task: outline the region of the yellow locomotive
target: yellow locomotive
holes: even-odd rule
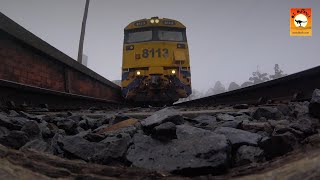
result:
[[[171,104],[181,98],[187,97],[192,93],[191,88],[191,79],[189,55],[186,33],[186,27],[178,21],[172,19],[153,17],[149,19],[143,19],[135,21],[129,24],[124,30],[123,60],[122,65],[122,79],[121,83],[122,89],[122,95],[128,100],[133,102],[151,104]]]

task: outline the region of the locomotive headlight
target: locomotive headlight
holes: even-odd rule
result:
[[[142,73],[139,71],[137,71],[136,74],[139,75]]]
[[[172,70],[171,73],[174,74],[177,72],[174,70]]]
[[[156,18],[155,23],[159,23],[159,19],[157,19]]]
[[[152,19],[149,21],[153,24],[155,21],[156,20]]]

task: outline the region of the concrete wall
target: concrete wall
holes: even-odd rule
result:
[[[107,100],[122,101],[120,87],[116,85],[64,54],[35,36],[0,13],[0,79],[2,79],[16,82],[62,92],[66,92],[98,98]]]

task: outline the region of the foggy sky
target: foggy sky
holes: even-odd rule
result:
[[[181,21],[187,28],[187,34],[189,46],[193,89],[206,90],[214,85],[215,81],[219,80],[227,87],[232,80],[239,84],[247,80],[257,68],[263,72],[272,73],[274,64],[278,64],[285,73],[290,74],[319,65],[320,20],[320,2],[316,0],[293,1],[285,0],[218,0],[120,0],[91,0],[89,10],[84,48],[84,54],[88,55],[88,67],[106,78],[110,80],[116,80],[121,78],[122,47],[123,39],[123,30],[125,26],[134,20],[156,16],[170,18]],[[0,11],[36,35],[72,58],[76,59],[82,18],[85,4],[85,0],[0,0]],[[311,7],[313,19],[313,37],[289,37],[289,10],[294,7]]]

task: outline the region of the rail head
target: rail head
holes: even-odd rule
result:
[[[279,99],[286,100],[305,100],[310,99],[312,94],[313,90],[320,87],[320,66],[319,66],[296,73],[280,78],[262,83],[250,86],[227,92],[183,102],[175,104],[177,106],[181,106],[194,104],[203,105],[235,104],[240,102],[245,103],[249,103],[261,101],[261,97],[264,101],[271,100]]]

